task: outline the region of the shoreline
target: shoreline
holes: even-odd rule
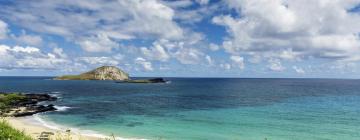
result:
[[[20,131],[23,131],[28,135],[35,139],[37,139],[41,132],[51,132],[55,134],[50,137],[50,138],[55,139],[59,137],[65,138],[63,137],[69,138],[69,136],[71,140],[104,140],[108,139],[113,140],[144,140],[146,139],[125,138],[108,136],[101,134],[95,132],[90,130],[82,130],[75,128],[69,128],[63,127],[51,122],[46,122],[41,118],[38,116],[28,116],[26,117],[8,117],[4,118],[12,127]],[[90,131],[90,133],[86,133],[83,131]],[[70,130],[70,133],[65,131]]]

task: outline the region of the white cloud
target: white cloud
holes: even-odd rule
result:
[[[164,4],[173,8],[182,8],[190,6],[194,4],[191,0],[183,0],[179,1],[162,1],[163,4],[164,2]]]
[[[231,65],[227,63],[223,64],[220,64],[220,67],[227,70],[231,69]]]
[[[209,47],[211,51],[216,51],[220,49],[221,48],[217,45],[212,43],[210,43]]]
[[[175,14],[174,19],[175,19],[181,23],[186,24],[190,24],[197,23],[204,20],[205,19],[212,16],[215,12],[221,9],[220,7],[223,5],[221,1],[216,4],[209,5],[209,0],[197,0],[195,1],[191,0],[171,1],[163,1],[165,0],[161,1],[166,5],[170,7],[175,10]],[[194,7],[195,3],[201,5],[198,7]]]
[[[233,54],[237,54],[254,52],[258,55],[264,53],[270,53],[277,54],[284,59],[289,59],[296,60],[300,57],[306,57],[311,56],[319,58],[332,58],[338,60],[360,60],[360,39],[359,35],[360,31],[360,15],[347,11],[360,3],[360,1],[356,0],[343,1],[339,0],[321,0],[317,1],[309,0],[270,0],[266,1],[262,0],[228,0],[227,3],[230,8],[235,9],[240,16],[236,17],[229,15],[217,16],[213,18],[213,23],[226,27],[230,37],[225,40],[222,45],[227,52]]]
[[[212,59],[209,55],[206,55],[205,58],[207,62],[209,65],[213,65],[214,63]]]
[[[28,47],[16,46],[12,47],[5,45],[0,45],[0,53],[1,59],[0,64],[0,68],[5,69],[57,69],[62,67],[70,63],[70,61],[66,59],[60,58],[55,55],[51,53],[45,53],[34,47]]]
[[[201,5],[205,5],[209,3],[209,0],[196,0],[196,2],[197,2]]]
[[[64,53],[62,48],[54,47],[53,49],[53,53],[59,57],[62,58],[67,58],[67,54]]]
[[[261,62],[262,61],[262,57],[258,54],[249,54],[252,56],[248,59],[250,63],[257,64]]]
[[[87,64],[85,65],[101,66],[106,65],[115,66],[119,64],[118,60],[115,59],[110,57],[79,57],[81,58],[77,58],[77,62],[81,62]]]
[[[4,21],[0,20],[0,39],[4,39],[8,37],[7,36],[8,30],[7,25]]]
[[[17,36],[13,35],[11,35],[12,39],[13,39],[18,42],[26,45],[37,46],[41,46],[43,42],[43,40],[40,36],[36,35],[30,35],[28,34],[24,31],[22,31],[21,35]]]
[[[119,44],[110,39],[109,37],[103,34],[98,34],[100,35],[92,36],[94,37],[85,38],[79,41],[78,43],[82,48],[83,49],[88,52],[111,52],[112,49],[115,48],[119,47]]]
[[[232,56],[231,55],[230,60],[234,63],[235,67],[241,68],[239,69],[244,69],[245,65],[244,64],[244,58],[240,56]]]
[[[277,72],[284,71],[286,69],[283,65],[282,67],[281,61],[277,59],[271,59],[267,62],[269,63],[268,68],[273,71],[279,71]]]
[[[152,66],[152,63],[143,58],[139,57],[134,60],[135,62],[135,64],[137,64],[141,65],[144,70],[147,71],[153,71],[154,70]]]
[[[167,61],[170,57],[166,50],[161,45],[157,43],[154,43],[152,47],[149,49],[144,47],[140,48],[141,52],[145,55],[146,58],[153,60],[163,61],[163,62]]]
[[[85,51],[96,52],[102,51],[109,52],[114,44],[107,44],[114,40],[133,39],[133,38],[146,39],[162,38],[175,40],[184,38],[184,30],[173,20],[175,11],[171,8],[157,0],[138,0],[108,1],[96,0],[90,1],[76,0],[66,1],[68,0],[52,1],[41,0],[36,2],[27,2],[25,3],[16,1],[11,5],[0,5],[0,17],[32,31],[49,34],[60,35],[67,39],[78,43]],[[105,40],[107,41],[106,45],[97,42]],[[3,32],[1,27],[0,33]],[[3,26],[3,21],[0,25]],[[98,47],[103,47],[102,49]]]
[[[28,47],[30,46],[24,47],[19,46],[15,46],[12,48],[7,49],[7,50],[17,53],[21,53],[32,54],[36,54],[40,53],[40,49],[33,47]]]
[[[296,73],[303,74],[305,74],[305,70],[302,68],[295,66],[293,66],[293,70],[294,69]]]
[[[205,54],[199,49],[195,48],[198,43],[198,39],[197,41],[184,41],[186,40],[178,41],[170,41],[165,39],[161,39],[154,42],[152,47],[150,49],[145,47],[141,48],[140,49],[141,53],[143,53],[146,58],[152,60],[157,60],[165,62],[172,58],[176,59],[177,60],[182,64],[197,64],[206,59],[207,58],[204,58]]]
[[[197,64],[201,61],[202,57],[204,54],[198,50],[193,48],[184,48],[180,49],[174,54],[176,58],[180,63],[185,64]]]

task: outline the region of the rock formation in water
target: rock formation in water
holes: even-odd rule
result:
[[[166,83],[167,81],[165,79],[161,78],[153,78],[151,79],[144,79],[130,80],[125,80],[121,82],[117,82],[120,83]]]
[[[47,94],[26,94],[12,93],[8,93],[0,92],[0,117],[7,117],[11,116],[16,117],[29,116],[38,113],[50,111],[55,111],[56,109],[53,104],[46,105],[40,104],[38,103],[47,101],[45,102],[54,101],[58,99]]]
[[[129,75],[120,69],[114,66],[104,66],[100,67],[88,72],[80,74],[81,75],[68,75],[57,77],[56,76],[55,80],[127,80],[129,79]]]

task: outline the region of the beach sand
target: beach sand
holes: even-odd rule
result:
[[[35,139],[37,139],[41,132],[51,132],[55,134],[49,138],[56,140],[55,139],[60,137],[62,138],[66,138],[66,139],[70,137],[71,140],[105,140],[105,138],[98,137],[85,135],[86,134],[82,134],[75,132],[70,131],[69,133],[64,130],[58,130],[49,128],[45,126],[35,124],[34,122],[28,121],[31,119],[24,118],[6,117],[8,118],[4,118],[8,121],[11,126],[21,131],[23,131],[28,135],[34,138]]]

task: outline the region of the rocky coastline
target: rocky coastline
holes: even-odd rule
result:
[[[57,100],[57,97],[54,97],[48,94],[34,94],[14,93],[10,93],[0,92],[0,116],[3,117],[17,117],[30,116],[34,114],[40,113],[42,112],[53,111],[57,110],[54,106],[53,104],[46,105],[40,104],[39,105],[40,102],[55,101]]]

